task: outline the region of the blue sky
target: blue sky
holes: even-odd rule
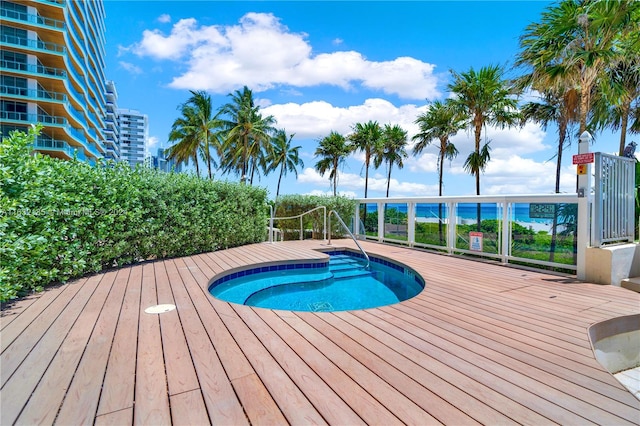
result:
[[[412,136],[418,131],[413,120],[426,109],[427,100],[446,99],[451,69],[458,72],[493,64],[505,65],[511,77],[518,73],[510,68],[518,51],[518,39],[527,24],[537,21],[549,2],[529,1],[318,2],[296,1],[285,2],[149,1],[105,1],[107,33],[107,77],[116,82],[120,108],[136,109],[148,115],[151,150],[167,146],[167,136],[180,104],[189,97],[189,89],[209,91],[217,108],[228,101],[227,95],[245,85],[252,89],[265,115],[274,115],[278,127],[295,134],[294,144],[302,146],[301,153],[305,166],[296,180],[292,173],[282,182],[281,193],[329,193],[329,178],[314,171],[316,142],[334,129],[346,136],[355,123],[376,120],[382,124],[400,124]],[[553,193],[555,178],[555,127],[545,131],[533,123],[524,127],[503,130],[488,128],[492,159],[481,179],[481,194]],[[425,149],[419,157],[410,154],[402,170],[393,169],[390,193],[392,197],[437,195],[436,146]],[[463,170],[464,160],[473,148],[472,133],[463,130],[452,139],[460,153],[454,161],[444,163],[444,195],[467,195],[475,193],[474,179]],[[353,154],[340,173],[338,192],[360,198],[364,193],[363,155]],[[577,153],[577,140],[565,151],[561,183],[563,192],[575,191],[575,166],[571,166],[571,155]],[[385,166],[370,171],[369,196],[384,196],[386,185]],[[597,135],[595,151],[616,152],[618,133]],[[257,182],[275,196],[276,173]],[[216,179],[237,179],[216,173]]]

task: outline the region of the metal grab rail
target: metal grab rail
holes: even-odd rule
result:
[[[367,263],[365,269],[369,268],[370,264],[370,260],[368,255],[358,242],[353,234],[346,225],[342,219],[339,215],[335,210],[331,210],[328,216],[329,224],[328,241],[328,245],[331,245],[331,214],[333,213],[341,224],[348,234],[353,240],[362,253],[366,259]]]
[[[319,206],[315,208],[295,216],[287,217],[273,217],[274,211],[272,207],[271,213],[270,224],[270,228],[273,229],[273,221],[278,220],[288,220],[293,219],[300,218],[300,240],[303,240],[303,216],[304,216],[317,210],[322,209],[324,212],[323,219],[323,239],[326,239],[326,233],[327,225],[326,221],[327,215],[325,206]]]

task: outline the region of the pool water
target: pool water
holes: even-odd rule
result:
[[[258,268],[248,271],[243,271],[213,282],[209,289],[210,293],[218,299],[250,306],[297,311],[337,311],[372,308],[397,303],[415,296],[425,287],[421,277],[403,266],[385,260],[372,257],[369,268],[365,268],[366,261],[359,253],[343,252],[335,252],[330,254],[329,264],[315,264],[281,265]]]

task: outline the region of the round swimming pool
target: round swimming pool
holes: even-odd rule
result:
[[[330,256],[328,263],[306,263],[282,264],[255,268],[233,273],[212,282],[208,291],[216,298],[230,302],[251,306],[285,310],[323,312],[362,309],[377,307],[396,303],[414,297],[422,291],[425,285],[423,279],[412,270],[399,264],[371,256],[369,268],[365,268],[366,262],[362,254],[348,251],[334,251],[326,253]]]

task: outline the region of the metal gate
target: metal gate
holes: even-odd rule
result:
[[[607,243],[633,241],[635,232],[635,159],[595,152],[595,185],[593,210],[593,229],[591,235],[591,247],[600,247]]]

